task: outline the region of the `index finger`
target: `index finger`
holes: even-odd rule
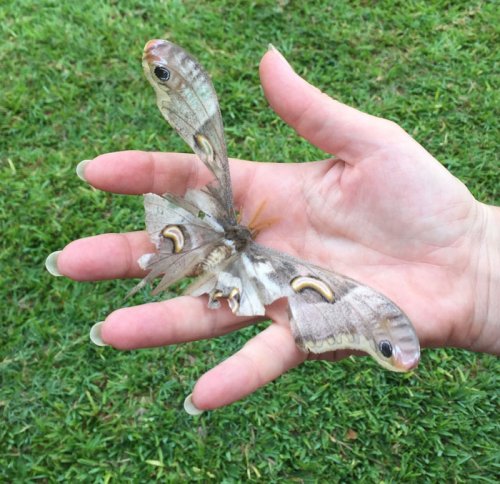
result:
[[[85,160],[78,165],[77,172],[80,177],[96,188],[111,192],[123,194],[143,194],[147,193],[183,195],[187,189],[198,188],[204,186],[214,177],[197,156],[190,154],[135,151],[124,151],[105,154],[99,156],[91,160]],[[230,166],[231,170],[232,183],[236,199],[241,198],[248,187],[248,180],[253,178],[258,164],[240,160],[231,160]]]

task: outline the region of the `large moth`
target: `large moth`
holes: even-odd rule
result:
[[[145,74],[156,94],[158,107],[165,118],[213,174],[213,181],[202,189],[190,190],[183,196],[145,194],[146,228],[157,249],[156,253],[143,255],[139,260],[140,267],[150,272],[134,291],[160,276],[160,281],[153,292],[158,292],[187,276],[199,276],[188,289],[188,294],[195,296],[208,294],[208,307],[217,309],[225,299],[234,314],[244,316],[264,316],[266,304],[287,297],[291,327],[296,343],[302,350],[318,353],[342,349],[361,350],[371,355],[383,367],[396,371],[407,371],[417,365],[420,353],[418,339],[408,317],[387,297],[357,281],[256,243],[249,228],[239,224],[234,206],[223,127],[217,97],[209,76],[192,56],[175,44],[162,40],[150,40],[144,49],[143,66]]]

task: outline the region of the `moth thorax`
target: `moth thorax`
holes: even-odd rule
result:
[[[224,227],[225,237],[228,242],[232,243],[237,251],[243,251],[246,247],[249,242],[252,238],[251,231],[246,227],[242,225],[237,224]]]
[[[233,252],[233,250],[230,246],[226,245],[220,245],[211,251],[205,259],[201,262],[197,268],[197,272],[201,273],[204,272],[209,272],[216,268],[217,266],[231,256]]]

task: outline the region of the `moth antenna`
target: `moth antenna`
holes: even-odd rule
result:
[[[253,226],[248,228],[251,230],[252,238],[254,238],[262,231],[268,228],[277,223],[280,219],[278,217],[274,217],[269,219],[264,220]]]
[[[276,217],[262,220],[259,219],[267,204],[267,200],[263,200],[258,207],[247,226],[252,234],[252,238],[254,238],[263,230],[268,228],[280,220]]]

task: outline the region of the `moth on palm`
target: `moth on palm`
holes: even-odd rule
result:
[[[145,194],[146,227],[158,252],[141,257],[139,265],[150,272],[136,289],[157,278],[161,278],[153,293],[159,292],[184,277],[195,275],[197,279],[186,292],[194,296],[209,294],[209,307],[217,308],[225,298],[233,314],[241,316],[263,316],[267,305],[281,298],[288,300],[291,329],[297,345],[305,351],[320,353],[342,349],[360,350],[368,353],[385,368],[396,371],[408,371],[418,364],[420,352],[418,339],[411,323],[403,311],[384,295],[352,279],[254,242],[255,230],[240,224],[234,205],[224,133],[217,97],[209,76],[192,56],[175,44],[162,40],[151,40],[144,49],[143,66],[146,77],[156,93],[157,104],[163,116],[191,148],[213,175],[213,181],[201,189],[189,190],[184,196]]]

